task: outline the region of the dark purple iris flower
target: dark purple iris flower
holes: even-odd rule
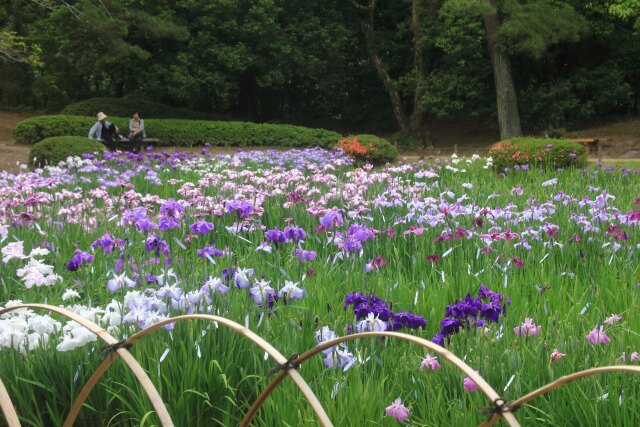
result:
[[[421,316],[413,314],[410,312],[398,312],[393,315],[392,326],[391,330],[397,330],[403,327],[407,327],[411,329],[417,329],[421,327],[423,328],[426,327],[426,320]]]
[[[159,237],[152,233],[150,233],[145,242],[145,247],[148,253],[149,252],[155,251],[157,256],[160,253],[167,255],[169,254],[169,248],[168,244],[165,240],[161,240]]]
[[[228,282],[229,282],[234,279],[236,272],[237,271],[233,268],[227,268],[223,269],[220,275],[222,279],[223,279]]]
[[[70,259],[66,265],[66,268],[70,271],[77,271],[83,264],[88,263],[94,263],[94,256],[90,254],[79,249],[74,250],[74,256]]]
[[[484,285],[481,285],[476,298],[472,298],[468,293],[463,300],[457,301],[452,305],[445,308],[445,319],[440,323],[441,329],[431,341],[443,346],[445,338],[449,340],[452,335],[457,333],[464,327],[470,329],[471,325],[483,327],[487,321],[498,322],[500,315],[506,316],[506,305],[510,304],[511,300],[498,293],[493,292]]]
[[[393,313],[385,301],[379,298],[374,294],[367,296],[357,291],[346,296],[343,308],[346,310],[349,306],[353,306],[354,312],[357,320],[367,318],[371,313],[381,320],[387,322],[387,330],[398,330],[404,327],[415,329],[426,326],[426,320],[421,316],[408,312],[403,312]]]

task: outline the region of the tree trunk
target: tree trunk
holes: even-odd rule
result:
[[[422,99],[424,95],[424,86],[420,83],[425,74],[425,70],[424,45],[422,35],[422,25],[420,12],[423,0],[412,0],[412,7],[411,25],[414,47],[414,71],[415,87],[413,103],[413,109],[410,120],[411,133],[419,138],[422,145],[427,145],[427,135],[426,130],[423,125],[424,115],[422,104]]]
[[[497,35],[499,23],[496,0],[489,0],[494,8],[492,13],[484,15],[483,18],[487,39],[487,46],[492,65],[496,92],[497,111],[501,140],[505,140],[522,135],[521,126],[517,103],[517,99],[511,69],[510,62],[508,56],[497,44]]]
[[[409,121],[403,110],[401,97],[396,85],[389,73],[385,65],[377,51],[374,38],[374,16],[377,0],[369,0],[367,10],[368,14],[367,19],[363,24],[366,44],[370,57],[383,84],[390,98],[391,106],[395,117],[401,130],[406,133],[411,131],[411,126]]]

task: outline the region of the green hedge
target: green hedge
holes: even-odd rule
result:
[[[192,111],[187,109],[171,107],[161,103],[143,100],[134,97],[118,98],[103,97],[105,98],[92,98],[71,104],[64,108],[61,114],[66,115],[74,115],[95,117],[98,112],[101,112],[118,117],[129,117],[133,111],[138,111],[144,119],[151,118],[166,118],[200,120],[225,120],[224,116],[209,113]]]
[[[57,165],[60,161],[64,161],[70,156],[80,156],[86,153],[91,153],[105,149],[105,146],[100,142],[83,137],[73,136],[59,136],[47,138],[33,145],[30,151],[30,163],[41,168],[46,165]]]
[[[145,126],[148,136],[158,138],[162,146],[191,146],[207,142],[215,146],[261,146],[306,147],[317,146],[327,148],[334,146],[342,136],[336,132],[290,125],[262,124],[232,121],[205,121],[170,119],[145,119]],[[31,144],[48,137],[65,135],[86,136],[91,126],[95,123],[96,119],[91,117],[58,115],[33,117],[20,122],[14,130],[13,137],[18,143]],[[109,117],[109,121],[117,125],[124,134],[128,133],[128,118]]]
[[[506,168],[512,168],[517,165],[529,165],[533,167],[550,168],[583,167],[587,165],[587,157],[586,148],[581,143],[569,140],[523,137],[499,142],[490,148],[489,154],[493,159],[493,163],[495,171],[502,172]]]

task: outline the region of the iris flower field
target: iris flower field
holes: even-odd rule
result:
[[[517,398],[560,377],[583,369],[611,365],[640,365],[640,171],[593,164],[584,170],[539,170],[525,166],[497,174],[489,158],[471,157],[399,162],[385,167],[357,166],[341,153],[321,150],[259,151],[216,156],[202,153],[105,153],[71,159],[57,166],[0,176],[0,309],[30,302],[63,306],[100,325],[119,340],[170,317],[198,312],[225,317],[251,329],[286,356],[303,352],[327,340],[363,331],[397,331],[424,338],[445,347],[473,368],[507,400]],[[472,381],[441,358],[412,343],[387,338],[351,341],[328,349],[303,363],[298,370],[318,397],[335,426],[472,426],[488,419],[482,409],[492,405]],[[143,339],[130,349],[157,388],[177,426],[235,426],[270,380],[268,372],[277,364],[249,340],[209,321],[187,321],[166,326]],[[73,400],[105,356],[104,343],[77,323],[46,311],[21,309],[0,316],[0,375],[24,426],[62,426]],[[576,381],[529,402],[515,413],[522,425],[627,426],[640,425],[640,375],[609,373]],[[91,393],[79,415],[76,426],[117,426],[160,425],[151,403],[133,375],[121,361],[114,364]],[[257,413],[253,426],[298,426],[318,423],[313,410],[292,381],[286,378]]]

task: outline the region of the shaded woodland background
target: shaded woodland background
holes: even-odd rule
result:
[[[363,131],[396,133],[396,140],[414,146],[426,145],[431,131],[460,117],[473,117],[478,126],[495,127],[502,137],[584,125],[591,122],[638,114],[640,107],[640,2],[636,0],[603,1],[507,0],[286,0],[133,0],[113,1],[5,0],[0,8],[0,109],[25,108],[56,112],[72,102],[94,97],[131,97],[237,119],[308,124],[336,129],[356,126]]]

